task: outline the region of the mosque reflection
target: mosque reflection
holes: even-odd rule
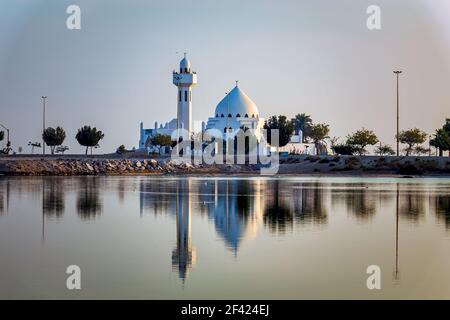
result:
[[[151,213],[158,215],[166,213],[173,215],[176,222],[176,246],[172,253],[172,264],[173,270],[177,271],[180,278],[184,281],[196,260],[196,249],[192,246],[191,233],[191,221],[193,213],[206,217],[213,223],[217,234],[224,242],[226,247],[236,256],[241,243],[255,236],[259,227],[267,227],[272,233],[284,233],[292,229],[295,223],[302,224],[327,224],[327,213],[324,203],[324,194],[320,188],[311,188],[307,185],[297,189],[277,179],[187,179],[147,180],[143,179],[140,183],[140,214]]]

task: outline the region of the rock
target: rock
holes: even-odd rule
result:
[[[92,167],[93,166],[88,163],[86,163],[86,166],[89,171],[94,171],[94,168]]]
[[[142,167],[142,163],[140,161],[136,161],[135,165],[137,168],[141,168]]]
[[[154,159],[150,159],[152,160],[149,160],[149,164],[154,168],[158,166],[158,162]]]

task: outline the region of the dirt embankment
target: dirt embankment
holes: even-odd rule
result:
[[[0,174],[5,175],[110,175],[136,175],[159,174],[199,174],[203,175],[214,174],[234,175],[245,174],[255,175],[260,173],[260,165],[210,165],[171,161],[167,158],[153,159],[149,158],[129,159],[94,157],[95,158],[85,157],[32,157],[0,157]],[[277,174],[320,175],[382,175],[387,174],[410,175],[441,175],[450,176],[450,157],[409,157],[355,156],[303,156],[292,156],[281,158]]]
[[[361,174],[388,174],[411,175],[450,175],[450,157],[430,157],[398,156],[400,157],[392,156],[292,156],[282,159],[281,158],[279,174],[312,173],[325,173],[330,174],[334,173]]]

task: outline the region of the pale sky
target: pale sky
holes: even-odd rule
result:
[[[47,126],[63,126],[67,133],[66,143],[72,153],[84,152],[75,139],[76,129],[88,123],[106,133],[98,152],[112,152],[122,143],[128,148],[138,145],[140,121],[144,122],[145,127],[153,127],[154,121],[165,122],[175,117],[177,91],[172,82],[172,70],[176,68],[185,50],[198,76],[198,84],[193,93],[193,118],[200,121],[212,116],[216,105],[239,79],[240,88],[257,104],[262,118],[281,113],[289,117],[302,112],[310,114],[314,121],[330,123],[332,136],[344,138],[347,134],[362,127],[375,130],[382,142],[393,145],[395,130],[395,80],[392,70],[402,68],[401,91],[401,129],[419,127],[431,134],[450,114],[450,3],[446,0],[295,0],[291,1],[239,0],[226,1],[80,0],[1,0],[0,5],[0,123],[11,128],[11,139],[14,147],[22,146],[29,153],[28,141],[40,141],[42,126],[41,95],[48,96]],[[366,28],[366,8],[373,3],[381,7],[381,30],[371,31]],[[66,9],[71,3],[81,6],[81,30],[67,30],[66,25]]]

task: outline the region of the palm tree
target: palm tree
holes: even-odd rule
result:
[[[329,125],[324,123],[320,123],[311,126],[311,138],[312,138],[316,148],[316,151],[318,155],[322,153],[324,150],[326,153],[326,143],[323,141],[328,138],[329,138],[329,134],[330,130]]]
[[[300,113],[302,114],[297,114],[292,120],[294,127],[295,134],[298,135],[300,130],[302,131],[302,143],[305,143],[307,137],[310,137],[310,131],[312,124],[312,120],[310,116],[311,115],[307,115],[304,113]]]

